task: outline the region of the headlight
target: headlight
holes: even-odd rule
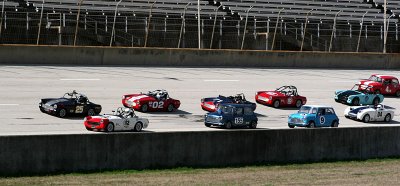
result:
[[[57,109],[57,105],[56,104],[52,106],[54,107],[52,108]]]
[[[103,123],[105,121],[102,119],[101,118],[100,123]]]
[[[122,99],[125,99],[125,96],[123,94]]]

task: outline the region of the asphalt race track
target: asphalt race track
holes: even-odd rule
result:
[[[335,102],[333,98],[335,90],[344,89],[350,89],[358,80],[368,78],[372,73],[392,75],[399,77],[399,71],[363,70],[331,70],[309,69],[250,69],[228,68],[155,68],[133,67],[83,67],[61,66],[0,66],[0,135],[65,134],[78,134],[87,133],[96,134],[96,132],[86,131],[83,125],[83,117],[62,119],[39,112],[38,104],[41,98],[55,98],[63,96],[65,92],[75,90],[88,96],[91,101],[102,105],[103,109],[102,113],[110,113],[114,109],[121,106],[121,98],[123,94],[145,92],[156,89],[166,89],[172,98],[178,98],[182,104],[178,111],[171,113],[147,113],[135,112],[139,116],[148,118],[150,122],[149,128],[144,131],[152,132],[185,131],[223,130],[218,128],[208,128],[204,126],[203,117],[206,112],[200,108],[200,98],[222,95],[233,95],[237,93],[244,93],[249,101],[255,102],[254,97],[256,91],[263,90],[273,90],[283,85],[296,85],[300,95],[307,96],[308,104],[333,106],[340,119],[340,127],[396,126],[400,126],[400,120],[399,111],[397,110],[393,121],[389,124],[381,123],[364,123],[354,121],[344,118],[343,113],[346,106]],[[276,109],[258,104],[256,111],[259,116],[258,128],[297,130],[287,128],[287,115],[296,112],[298,109]],[[400,98],[386,96],[383,104],[398,108],[400,104]]]

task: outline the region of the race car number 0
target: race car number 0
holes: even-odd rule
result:
[[[164,102],[162,101],[158,102],[149,102],[149,105],[154,108],[163,108]]]
[[[235,124],[242,124],[243,122],[243,118],[241,117],[237,118],[235,118]]]

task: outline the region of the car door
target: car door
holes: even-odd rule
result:
[[[250,107],[244,107],[244,122],[247,126],[248,125],[252,122],[251,121],[255,120],[254,119],[254,113],[252,108]]]
[[[392,90],[391,85],[391,79],[383,79],[382,82],[382,88],[381,92],[384,94],[391,94]]]
[[[234,125],[239,125],[237,126],[243,125],[245,121],[244,120],[244,111],[243,107],[238,107],[233,111],[235,111],[234,116]]]
[[[332,126],[333,121],[336,119],[336,116],[334,111],[333,108],[326,108],[325,111],[326,109],[325,116],[325,125],[323,126],[328,127]]]
[[[319,108],[317,113],[316,124],[317,127],[322,127],[329,126],[329,117],[327,117],[326,112],[326,108]]]
[[[387,94],[392,94],[396,93],[396,92],[399,88],[399,84],[398,79],[394,78],[393,78],[388,86],[390,91],[391,92]]]
[[[385,116],[384,110],[381,108],[376,108],[374,113],[373,113],[375,117],[375,121],[383,121],[383,120]]]

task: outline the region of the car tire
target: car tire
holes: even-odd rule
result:
[[[377,96],[375,99],[374,97],[373,104],[374,105],[378,105],[380,101],[380,100]]]
[[[250,125],[249,126],[250,129],[256,129],[257,127],[257,122],[255,121],[251,121]]]
[[[297,100],[296,102],[296,106],[295,104],[296,108],[300,108],[302,105],[302,101],[301,100]]]
[[[145,104],[143,105],[142,105],[140,110],[142,111],[140,112],[147,112],[148,110],[148,106],[149,105]]]
[[[289,129],[290,128],[294,128],[295,126],[288,124]]]
[[[391,120],[391,114],[386,114],[385,118],[384,119],[385,122],[390,122]]]
[[[229,121],[225,123],[225,128],[227,129],[231,129],[232,127],[232,123]]]
[[[331,127],[338,127],[339,124],[337,120],[334,120],[332,123]]]
[[[308,127],[309,128],[315,128],[315,123],[312,121],[310,121]]]
[[[88,127],[84,127],[89,131],[93,131],[93,129]]]
[[[175,108],[173,104],[169,104],[167,108],[167,111],[170,112],[174,111],[175,109]]]
[[[206,128],[207,127],[211,127],[211,124],[207,123],[205,123]]]
[[[60,109],[58,112],[58,117],[63,118],[67,115],[67,113],[66,109]]]
[[[396,97],[400,97],[400,90],[396,91],[395,95]]]
[[[353,98],[352,103],[351,101],[352,105],[356,106],[360,105],[360,102],[358,101],[360,101],[358,97],[354,97],[356,98]]]
[[[87,113],[88,116],[93,116],[97,114],[95,112],[94,109],[90,108]]]
[[[140,132],[143,128],[143,124],[141,122],[137,122],[135,125],[133,130],[136,132]]]
[[[113,132],[114,130],[114,124],[112,123],[110,123],[106,126],[105,131],[108,132]]]
[[[275,100],[273,103],[273,107],[276,108],[278,108],[280,105],[280,100]]]
[[[367,114],[363,117],[362,121],[365,123],[368,123],[370,120],[370,116],[371,115]]]

